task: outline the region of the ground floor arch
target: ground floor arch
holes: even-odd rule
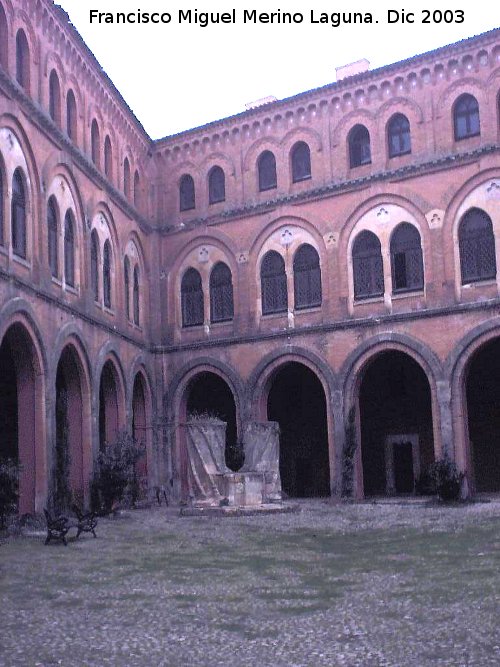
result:
[[[466,374],[465,394],[468,436],[470,453],[472,484],[477,492],[500,492],[500,336],[487,342],[474,352],[469,362]]]
[[[232,470],[236,471],[241,467],[242,461],[238,444],[238,426],[236,402],[232,390],[226,381],[218,374],[208,371],[202,371],[191,378],[187,385],[185,395],[185,417],[187,422],[193,416],[213,416],[217,417],[226,423],[226,438],[225,455],[226,465]]]
[[[358,431],[361,444],[361,457],[363,492],[365,496],[403,494],[410,494],[421,489],[426,471],[434,459],[434,437],[431,387],[426,374],[419,363],[407,353],[397,350],[385,350],[369,360],[361,371],[358,385],[359,427]]]
[[[278,422],[280,427],[280,472],[283,491],[290,497],[303,497],[326,496],[330,495],[330,470],[329,441],[326,398],[323,386],[317,375],[304,364],[290,360],[276,369],[268,380],[267,389],[267,419]]]
[[[122,395],[120,382],[117,369],[112,360],[108,359],[102,369],[99,387],[99,448],[102,452],[108,444],[113,443],[116,439],[122,425],[122,412],[121,408],[122,400]]]
[[[61,510],[69,507],[72,502],[76,502],[79,506],[83,506],[88,495],[89,474],[92,458],[90,432],[90,420],[88,384],[84,377],[82,366],[78,353],[73,345],[67,345],[63,350],[57,366],[55,407],[56,427],[55,448],[53,466],[53,489],[55,506]]]
[[[11,459],[20,465],[18,510],[20,515],[31,514],[40,509],[37,501],[46,493],[47,483],[47,472],[45,442],[44,395],[43,376],[40,358],[35,342],[26,327],[19,321],[10,326],[2,340],[0,347],[0,460]]]
[[[150,399],[147,385],[144,376],[141,372],[137,372],[134,379],[132,398],[132,433],[134,438],[145,450],[144,456],[136,463],[136,473],[141,497],[145,497],[147,493],[152,466],[152,419]]]

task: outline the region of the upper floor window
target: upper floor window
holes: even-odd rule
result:
[[[108,179],[111,180],[113,175],[113,161],[112,148],[111,141],[109,135],[106,135],[104,146],[104,158],[105,174]]]
[[[304,142],[298,142],[293,148],[291,154],[292,176],[293,183],[312,178],[311,177],[311,159],[309,146]]]
[[[303,244],[296,252],[293,263],[294,281],[294,305],[295,309],[299,309],[320,306],[322,301],[321,273],[320,269],[319,256],[316,250],[310,244]]]
[[[190,210],[195,208],[195,188],[193,179],[190,175],[186,174],[181,177],[179,187],[180,211],[185,211]]]
[[[134,176],[134,206],[139,209],[140,201],[140,180],[139,173],[136,169]]]
[[[124,288],[125,296],[126,316],[129,321],[130,319],[130,264],[128,256],[125,256],[124,263]]]
[[[469,94],[462,94],[457,100],[454,106],[453,114],[454,126],[454,134],[455,140],[459,140],[478,135],[480,134],[480,129],[479,106],[476,98]]]
[[[263,315],[288,311],[288,301],[287,280],[284,261],[280,254],[275,251],[269,251],[263,258],[261,266],[261,283],[262,311]]]
[[[66,285],[74,287],[75,283],[75,226],[72,212],[68,210],[65,216],[64,239],[64,276]]]
[[[349,151],[350,167],[353,168],[372,163],[371,162],[370,136],[366,127],[362,125],[357,125],[350,131],[348,139]]]
[[[58,241],[57,218],[57,214],[55,201],[52,196],[49,200],[47,210],[47,224],[48,246],[48,261],[52,277],[58,277]]]
[[[140,323],[140,312],[139,289],[139,268],[137,265],[134,267],[133,278],[133,303],[134,325],[135,323],[138,327]]]
[[[405,115],[398,113],[393,116],[390,120],[387,127],[387,132],[389,155],[390,158],[411,153],[411,147],[410,124],[407,117]]]
[[[5,13],[3,8],[0,3],[0,67],[7,71],[8,69],[8,36],[7,21]]]
[[[26,210],[27,204],[26,199],[24,178],[20,169],[16,169],[13,176],[12,196],[11,207],[11,229],[13,253],[20,257],[26,258],[27,254],[27,240],[26,225],[27,219]]]
[[[95,301],[99,301],[99,239],[96,230],[94,229],[91,235],[91,250],[90,254],[91,282],[92,293]]]
[[[204,300],[201,277],[198,271],[193,268],[189,268],[185,273],[182,279],[181,288],[182,323],[183,327],[202,325],[204,321]]]
[[[103,293],[104,307],[111,308],[112,301],[111,298],[111,264],[112,260],[111,253],[111,245],[109,240],[106,240],[104,244],[103,253]]]
[[[496,265],[495,242],[492,221],[488,214],[479,208],[472,208],[465,214],[460,223],[458,234],[462,285],[483,280],[496,278]]]
[[[354,242],[352,251],[354,286],[354,298],[361,299],[384,295],[384,284],[383,265],[380,242],[374,233],[366,230],[358,235]]]
[[[410,290],[418,290],[423,288],[424,282],[424,273],[420,234],[414,226],[406,222],[400,224],[393,233],[390,244],[391,266],[393,291],[396,292]]]
[[[225,201],[225,175],[223,169],[218,166],[214,166],[210,171],[208,176],[209,194],[209,204],[213,204]]]
[[[218,262],[214,267],[210,275],[210,313],[211,323],[229,321],[233,319],[234,313],[232,275],[228,266],[222,262]]]
[[[273,153],[269,151],[265,151],[259,156],[258,164],[259,191],[263,191],[276,188],[277,184],[276,161]]]
[[[16,79],[22,88],[29,92],[30,86],[30,58],[28,42],[24,32],[21,28],[17,33],[16,38]]]
[[[131,179],[130,165],[129,161],[127,157],[125,157],[124,162],[124,193],[127,199],[130,199]]]
[[[97,168],[101,167],[100,166],[100,143],[99,128],[96,120],[94,119],[91,125],[91,155],[92,161]]]
[[[60,88],[59,79],[55,70],[52,70],[49,79],[49,114],[53,121],[58,125],[60,125],[61,119],[61,109]]]
[[[73,141],[76,141],[77,137],[77,117],[76,102],[74,94],[72,90],[70,89],[67,94],[66,101],[66,128],[68,137]]]

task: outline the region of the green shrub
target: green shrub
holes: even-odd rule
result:
[[[455,463],[446,456],[441,459],[435,461],[429,468],[429,475],[433,482],[435,490],[439,497],[445,501],[459,500],[461,486],[464,475],[458,471]]]
[[[5,527],[8,515],[13,514],[17,511],[18,494],[19,484],[19,474],[20,466],[12,459],[4,459],[0,464],[0,529]]]
[[[132,504],[136,503],[139,486],[137,482],[135,468],[136,464],[145,454],[145,447],[129,434],[125,432],[118,434],[115,442],[106,446],[105,450],[100,452],[96,460],[93,478],[91,484],[91,509],[100,514],[110,514],[123,500],[128,489],[130,498]]]

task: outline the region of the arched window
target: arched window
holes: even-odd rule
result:
[[[190,210],[195,208],[195,189],[194,182],[193,178],[189,175],[186,174],[181,177],[179,188],[180,206],[180,211],[185,211]]]
[[[49,79],[49,114],[53,121],[58,125],[60,125],[61,119],[61,111],[60,88],[59,79],[55,70],[52,70]]]
[[[367,231],[363,231],[357,237],[354,242],[352,251],[354,284],[354,295],[356,299],[362,299],[384,295],[384,285],[383,266],[380,242],[373,232]]]
[[[97,168],[101,167],[100,166],[100,143],[99,128],[96,120],[94,119],[91,125],[91,155],[92,161]]]
[[[21,28],[17,33],[16,38],[16,79],[20,86],[27,92],[29,92],[30,86],[30,58],[28,42],[24,32]]]
[[[5,214],[4,209],[6,197],[4,191],[4,178],[3,174],[2,163],[0,159],[0,245],[4,245],[4,226]]]
[[[130,165],[129,161],[127,157],[125,157],[124,162],[124,193],[127,199],[131,199],[130,198],[131,178]]]
[[[124,289],[125,295],[124,293],[125,298],[126,314],[127,319],[130,320],[130,264],[129,260],[127,256],[125,256],[124,263]]]
[[[397,113],[390,120],[387,127],[387,133],[389,156],[390,158],[411,153],[411,145],[410,124],[407,117],[403,114]]]
[[[483,280],[496,278],[496,266],[495,243],[492,221],[488,214],[479,208],[473,208],[465,214],[460,223],[459,230],[459,247],[462,285]]]
[[[311,178],[311,162],[309,146],[304,142],[298,142],[293,148],[291,153],[292,175],[292,179],[294,183]]]
[[[209,186],[209,204],[213,204],[225,201],[225,175],[223,169],[218,166],[214,166],[210,171],[208,176]]]
[[[210,276],[210,315],[212,323],[219,322],[229,321],[233,319],[234,313],[232,275],[228,266],[222,262],[218,262],[214,267]]]
[[[27,206],[24,181],[22,173],[20,169],[16,169],[13,176],[12,198],[11,207],[11,229],[13,253],[20,257],[26,258],[27,251],[26,246],[26,206]]]
[[[453,114],[454,124],[454,134],[455,140],[459,140],[478,135],[480,134],[480,129],[479,106],[476,98],[469,94],[462,94],[457,100],[454,106]]]
[[[286,312],[288,308],[287,280],[284,261],[280,254],[275,251],[269,251],[264,257],[261,266],[261,281],[262,311],[263,315],[275,313]]]
[[[108,134],[105,139],[104,150],[105,170],[105,174],[108,179],[112,180],[113,170],[113,161],[111,140]]]
[[[7,21],[5,13],[3,8],[0,3],[0,66],[6,71],[8,71],[8,36]]]
[[[66,286],[67,285],[74,287],[75,283],[75,226],[72,212],[68,210],[65,216],[64,241],[64,273]]]
[[[424,274],[422,252],[420,235],[417,229],[411,224],[404,222],[397,226],[392,235],[390,246],[392,280],[393,292],[422,289],[424,285]]]
[[[319,256],[316,250],[310,244],[303,244],[297,251],[295,255],[293,264],[294,278],[294,305],[295,309],[299,309],[320,306],[322,301],[321,273],[320,269]]]
[[[133,304],[134,322],[138,327],[140,323],[140,313],[139,290],[139,269],[137,265],[134,267],[133,278]]]
[[[51,197],[48,202],[47,213],[47,224],[48,246],[48,261],[52,277],[58,277],[58,246],[57,213],[55,201],[53,197]]]
[[[140,201],[140,179],[138,171],[136,169],[134,176],[134,206],[139,209]]]
[[[98,236],[96,230],[93,230],[91,236],[91,286],[93,295],[95,301],[99,301],[99,243]]]
[[[269,151],[265,151],[259,156],[257,165],[258,167],[259,191],[264,191],[276,188],[277,184],[276,161],[273,153]]]
[[[185,273],[182,279],[181,290],[182,323],[184,327],[202,325],[204,321],[204,302],[201,277],[198,271],[193,268],[189,268]]]
[[[371,162],[370,135],[366,127],[362,125],[357,125],[350,131],[348,140],[349,148],[350,167],[353,168],[372,163]]]
[[[104,307],[111,308],[111,247],[109,240],[106,240],[104,244],[103,253],[103,291]]]
[[[66,128],[68,137],[73,141],[76,141],[77,137],[77,117],[76,102],[74,94],[72,90],[70,89],[67,94],[66,101]]]

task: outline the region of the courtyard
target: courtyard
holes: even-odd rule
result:
[[[57,542],[44,547],[44,530],[25,531],[25,536],[0,540],[0,602],[2,610],[0,641],[0,666],[97,666],[233,667],[256,665],[281,667],[310,666],[389,667],[464,666],[486,667],[500,664],[500,498],[489,502],[449,506],[426,501],[369,503],[340,505],[317,500],[302,501],[300,513],[266,516],[200,518],[179,516],[176,507],[129,511],[116,518],[99,520],[97,540],[85,534],[65,547]]]

